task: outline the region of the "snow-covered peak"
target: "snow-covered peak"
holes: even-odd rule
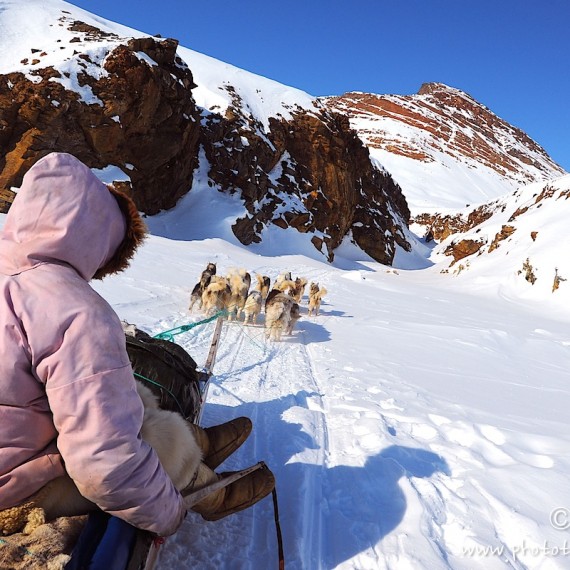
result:
[[[458,210],[468,204],[485,202],[515,189],[520,185],[552,179],[564,174],[564,170],[554,162],[540,146],[523,132],[500,118],[486,107],[461,90],[438,83],[425,83],[416,95],[378,95],[352,92],[339,97],[324,98],[323,102],[332,108],[349,115],[353,126],[370,149],[372,155],[388,170],[403,189],[413,215],[425,212]]]
[[[32,78],[37,71],[52,66],[73,76],[75,70],[69,69],[78,53],[89,56],[92,61],[99,62],[112,47],[133,37],[145,37],[149,35],[129,27],[114,23],[61,0],[29,0],[19,3],[6,0],[0,0],[0,35],[2,47],[0,54],[0,74],[20,71]],[[184,47],[179,47],[178,53],[191,69],[197,85],[193,92],[197,104],[207,110],[223,114],[232,105],[239,104],[247,115],[267,127],[269,117],[290,118],[292,112],[301,109],[316,110],[315,98],[302,91],[249,72]],[[68,86],[80,91],[77,82],[69,81]]]

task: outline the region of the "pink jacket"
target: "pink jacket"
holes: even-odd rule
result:
[[[144,409],[137,394],[120,321],[110,306],[88,284],[99,269],[111,261],[125,235],[125,219],[114,197],[86,166],[70,155],[53,153],[43,158],[30,169],[7,216],[0,242],[0,431],[0,509],[17,505],[50,481],[67,471],[83,495],[101,508],[139,527],[165,536],[177,530],[185,514],[181,497],[162,468],[155,453],[139,436]]]

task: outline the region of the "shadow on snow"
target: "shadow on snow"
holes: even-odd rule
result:
[[[333,568],[374,546],[397,527],[405,517],[407,506],[406,497],[400,485],[401,479],[428,478],[438,473],[450,476],[450,470],[445,460],[437,454],[423,449],[392,445],[367,459],[363,466],[338,465],[329,468],[324,463],[327,450],[321,449],[312,434],[307,433],[301,424],[288,422],[286,415],[296,407],[309,411],[308,399],[319,398],[319,394],[302,391],[296,394],[266,402],[248,402],[233,408],[208,404],[208,419],[215,417],[219,423],[232,417],[244,415],[254,418],[254,431],[241,452],[247,454],[254,450],[255,457],[249,461],[265,460],[275,474],[280,501],[280,515],[284,538],[285,556],[288,568]],[[321,459],[314,463],[305,463],[299,454],[310,457],[310,450],[321,451]],[[248,460],[239,459],[240,465]]]

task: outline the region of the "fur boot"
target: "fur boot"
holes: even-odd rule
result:
[[[266,466],[251,473],[223,488],[210,494],[198,504],[191,507],[193,511],[198,512],[205,520],[215,521],[250,507],[269,494],[275,488],[275,480],[273,474]],[[202,463],[196,475],[196,479],[190,488],[181,492],[183,496],[194,490],[205,486],[230,474],[217,474]]]
[[[189,422],[189,426],[202,452],[203,458],[203,463],[211,469],[215,469],[228,457],[238,449],[243,444],[250,434],[252,429],[252,424],[250,419],[245,417],[239,417],[223,424],[206,428],[202,428]]]

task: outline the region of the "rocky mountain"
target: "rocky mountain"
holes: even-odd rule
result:
[[[72,152],[91,167],[105,173],[131,193],[140,209],[150,216],[171,207],[191,189],[200,151],[209,163],[207,184],[215,191],[239,194],[247,212],[232,225],[236,237],[245,245],[263,240],[263,231],[269,224],[306,233],[315,247],[332,261],[335,250],[347,236],[377,261],[390,264],[397,248],[411,249],[406,237],[409,212],[404,196],[389,174],[373,165],[368,151],[349,124],[347,117],[323,108],[307,94],[210,60],[205,73],[194,73],[194,53],[179,47],[175,40],[148,36],[116,26],[59,0],[32,1],[23,6],[1,1],[0,30],[20,28],[21,36],[2,59],[0,82],[0,185],[7,206],[10,201],[10,189],[19,186],[24,173],[38,158],[52,151]],[[40,36],[36,35],[37,21],[49,22]],[[212,100],[202,100],[204,91]]]
[[[323,102],[327,107],[348,115],[352,126],[377,160],[393,175],[408,199],[413,215],[438,212],[451,213],[465,207],[465,200],[472,204],[484,202],[511,191],[521,185],[548,180],[564,174],[564,170],[556,164],[540,146],[523,132],[500,118],[486,107],[462,91],[439,83],[425,83],[415,95],[378,95],[362,93],[348,93],[342,96],[325,98]]]
[[[178,45],[176,40],[150,36],[102,19],[60,0],[30,0],[23,4],[0,0],[0,206],[5,212],[26,170],[40,157],[54,150],[74,153],[105,180],[119,185],[132,195],[141,211],[150,216],[174,208],[191,189],[236,196],[244,207],[231,226],[237,240],[246,245],[262,242],[269,229],[296,230],[330,261],[339,245],[351,241],[380,263],[392,264],[397,252],[410,252],[419,241],[408,228],[411,219],[430,228],[436,240],[473,225],[485,212],[484,205],[466,221],[463,212],[467,201],[479,205],[511,191],[520,184],[550,179],[563,173],[537,144],[461,91],[439,84],[427,84],[414,96],[390,96],[350,93],[340,97],[319,98],[218,61]]]

